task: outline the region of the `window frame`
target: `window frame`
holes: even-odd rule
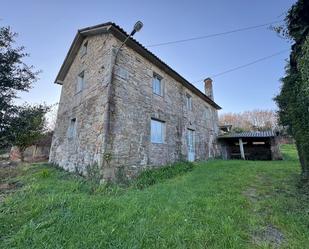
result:
[[[74,139],[76,136],[77,123],[77,119],[76,118],[72,118],[71,117],[70,122],[68,129],[68,138],[70,139]]]
[[[77,94],[83,91],[84,90],[85,82],[85,70],[81,71],[77,76],[76,89],[76,94]]]
[[[191,143],[193,150],[194,153],[195,151],[195,146],[196,140],[195,142],[196,137],[195,139],[196,134],[194,133],[197,132],[193,129],[189,128],[187,128],[187,139],[186,137],[187,141],[187,145],[189,148],[190,142],[190,138],[192,138],[192,143]],[[192,135],[192,137],[189,136]]]
[[[163,83],[163,77],[156,73],[153,73],[152,82],[152,93],[158,96],[164,97],[162,96],[164,96]],[[156,81],[155,82],[156,78],[160,84],[159,93],[157,92],[156,91],[155,83]]]
[[[193,106],[192,97],[191,95],[187,93],[186,96],[186,108],[188,111],[192,111],[193,110]]]
[[[88,50],[88,41],[86,41],[82,44],[81,51],[81,57],[82,57],[87,54]]]
[[[155,118],[151,118],[150,127],[150,139],[151,143],[156,144],[163,144],[165,143],[166,135],[165,136],[166,130],[166,125],[165,121],[160,120]],[[160,141],[155,139],[154,140],[155,134],[153,134],[154,129],[153,128],[153,124],[160,124],[160,130],[161,134],[160,135]]]

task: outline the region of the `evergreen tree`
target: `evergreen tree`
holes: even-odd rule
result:
[[[288,127],[288,130],[295,140],[302,169],[302,175],[304,180],[309,180],[309,83],[308,79],[309,65],[309,1],[305,0],[298,0],[290,9],[286,18],[286,28],[284,29],[280,27],[277,31],[290,39],[294,42],[291,53],[289,63],[286,70],[286,75],[282,80],[282,86],[280,94],[275,99],[279,108],[279,115],[281,124]]]

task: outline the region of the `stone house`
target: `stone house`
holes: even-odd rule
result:
[[[134,39],[130,38],[119,52],[116,52],[128,34],[112,22],[79,30],[72,44],[54,83],[62,85],[58,114],[50,152],[50,162],[70,171],[76,171],[85,175],[89,174],[89,170],[97,169],[102,179],[113,179],[121,171],[128,177],[134,176],[143,168],[163,165],[183,159],[192,160],[203,160],[219,156],[220,152],[216,140],[218,132],[218,116],[217,111],[221,108],[213,101],[212,79],[205,79],[205,94],[199,90]]]

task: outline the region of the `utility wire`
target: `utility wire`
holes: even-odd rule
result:
[[[291,49],[286,49],[281,51],[280,51],[276,53],[269,55],[253,61],[249,63],[242,65],[236,67],[210,76],[210,78],[214,78],[231,72],[236,71],[240,69],[244,68],[257,63],[268,59],[279,55],[284,53],[290,50]],[[205,79],[201,79],[191,82],[192,83],[197,83],[202,81]]]
[[[282,22],[284,20],[279,20],[281,21],[276,21],[262,24],[253,26],[246,27],[228,31],[217,33],[201,36],[185,39],[172,41],[160,43],[148,45],[145,47],[155,47],[173,44],[186,42],[190,41],[204,39],[219,36],[225,35],[233,33],[245,31],[267,26],[273,24]]]

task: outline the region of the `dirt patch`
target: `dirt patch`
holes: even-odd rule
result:
[[[268,223],[267,218],[268,210],[262,204],[263,200],[273,197],[267,193],[263,192],[264,193],[259,193],[258,189],[253,186],[251,186],[243,192],[243,195],[246,196],[251,203],[253,207],[253,213],[259,217],[264,227],[260,230],[251,233],[252,242],[257,245],[263,247],[267,246],[273,248],[279,248],[285,240],[284,235],[280,230],[273,225]],[[260,184],[266,185],[270,185],[270,180],[266,175],[265,177],[258,175],[255,180]]]
[[[11,161],[7,160],[0,160],[0,168],[12,168],[12,167],[14,168],[18,166],[18,163],[16,162]]]
[[[12,162],[8,160],[0,160],[0,168],[7,168],[8,167],[15,166],[18,164],[16,162]]]
[[[8,161],[1,161],[0,164],[0,203],[4,201],[5,197],[11,193],[16,191],[16,189],[21,187],[24,185],[19,181],[15,180],[16,178],[20,173],[20,167],[22,167],[22,166],[12,162]]]
[[[10,187],[8,183],[2,183],[4,184],[0,184],[0,190],[2,193],[2,191],[10,189]]]
[[[7,183],[0,183],[0,203],[2,203],[6,197],[7,196],[12,193],[16,191],[19,188],[23,186],[23,184],[21,182],[17,181],[13,182]]]
[[[243,195],[247,197],[251,202],[257,202],[260,198],[258,194],[256,189],[252,187],[250,188],[249,188],[243,192]]]
[[[0,183],[4,183],[11,179],[15,177],[19,174],[20,170],[19,171],[19,166],[17,163],[6,161],[0,161]]]
[[[15,181],[17,182],[5,183],[0,184],[0,193],[2,192],[9,191],[13,189],[15,189],[21,187],[22,185],[19,181]]]
[[[266,244],[271,246],[274,248],[279,248],[282,244],[284,241],[284,235],[277,228],[272,225],[268,225],[268,226],[263,229],[263,230],[255,232],[252,237],[253,242],[257,245],[261,245],[261,246]]]

